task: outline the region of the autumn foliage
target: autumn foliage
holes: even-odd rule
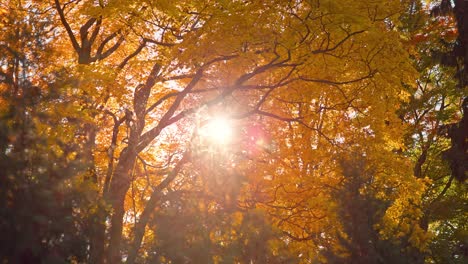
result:
[[[468,258],[468,235],[466,231],[466,133],[467,119],[466,78],[464,35],[468,36],[468,26],[461,27],[461,4],[448,1],[342,1],[318,0],[302,1],[266,0],[259,1],[81,0],[8,0],[0,4],[0,215],[0,259],[2,263],[462,263]]]

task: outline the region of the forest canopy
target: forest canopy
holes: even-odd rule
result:
[[[0,230],[0,263],[405,263],[466,263],[468,259],[467,197],[468,136],[468,2],[443,0],[426,1],[408,0],[189,0],[9,0],[0,2]]]

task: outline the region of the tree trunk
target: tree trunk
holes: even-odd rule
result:
[[[176,177],[182,169],[185,163],[189,161],[190,157],[190,153],[186,152],[180,161],[176,164],[174,168],[162,182],[154,189],[149,201],[147,203],[134,230],[134,239],[129,252],[126,264],[133,264],[135,261],[142,242],[147,224],[150,218],[152,213],[156,207],[159,200],[161,198],[162,192]]]
[[[105,210],[102,205],[98,205],[97,212],[91,223],[92,227],[91,228],[91,235],[90,233],[91,238],[90,245],[90,254],[89,263],[101,264],[104,263],[104,256],[105,234],[106,228],[105,221],[108,214]]]
[[[137,155],[136,151],[131,151],[129,146],[122,151],[115,171],[111,181],[107,199],[112,209],[111,216],[111,224],[109,234],[110,238],[107,253],[108,251],[107,263],[121,263],[121,245],[123,225],[124,209],[124,203],[126,194],[130,186],[131,180],[130,174]]]

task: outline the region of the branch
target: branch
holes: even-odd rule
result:
[[[362,81],[373,77],[377,71],[372,71],[367,75],[356,79],[345,81],[334,81],[323,79],[314,79],[301,76],[299,79],[307,82],[311,82],[327,84],[332,85],[342,85],[354,83]]]
[[[146,45],[146,41],[143,41],[134,52],[129,55],[120,63],[118,67],[119,69],[123,69],[130,59],[131,59],[139,54]]]
[[[167,94],[162,97],[156,102],[149,107],[146,111],[146,113],[152,112],[151,111],[165,101],[166,100],[170,98],[178,95],[180,93],[178,92],[175,92]]]
[[[295,236],[290,233],[286,231],[283,231],[283,235],[284,234],[295,241],[301,242],[304,241],[309,241],[314,239],[315,238],[311,235],[305,236],[306,237],[301,237]]]
[[[184,90],[178,93],[174,102],[168,110],[163,116],[159,122],[158,125],[153,128],[141,136],[141,140],[137,147],[136,151],[139,152],[143,150],[154,138],[158,136],[163,129],[174,122],[168,122],[178,108],[187,94],[191,91],[202,77],[203,73],[204,67],[201,67],[197,72],[194,77],[188,85],[184,89]]]
[[[336,49],[350,38],[355,35],[365,32],[365,30],[361,30],[349,34],[344,38],[340,41],[334,46],[331,48],[321,49],[313,51],[312,50],[312,54],[317,54],[324,53],[332,51]]]
[[[146,80],[145,84],[143,85],[140,84],[134,91],[133,106],[137,118],[138,130],[138,136],[143,129],[145,122],[146,107],[149,96],[152,88],[156,82],[161,68],[161,66],[159,63],[155,63],[149,75]]]
[[[165,101],[170,98],[178,95],[180,93],[178,92],[174,92],[165,95],[158,100],[158,101],[153,104],[146,110],[146,114],[150,112],[156,108],[158,106]],[[209,88],[205,89],[199,89],[188,92],[191,94],[197,94],[212,91],[217,89],[215,88]]]
[[[107,110],[104,113],[109,115],[113,118],[114,124],[112,132],[111,146],[110,144],[108,151],[108,156],[109,160],[108,162],[108,166],[104,183],[103,192],[104,198],[105,196],[106,198],[109,187],[109,183],[110,183],[113,171],[115,148],[117,144],[117,141],[119,130],[120,125],[125,121],[127,116],[125,116],[119,120],[115,114]]]
[[[192,78],[194,77],[194,74],[181,74],[183,75],[171,76],[166,78],[162,78],[161,82],[162,81],[163,82],[177,80]]]
[[[124,40],[124,38],[125,37],[121,36],[114,45],[97,58],[99,60],[105,59],[118,49],[121,44]]]
[[[92,33],[89,41],[90,43],[90,45],[92,45],[97,37],[99,33],[101,27],[102,21],[102,17],[100,17],[97,21],[94,29]]]
[[[99,46],[97,50],[95,58],[97,59],[101,59],[103,56],[102,54],[106,44],[114,38],[121,32],[121,30],[117,30],[119,31],[114,32],[103,40]],[[118,43],[117,41],[116,45]],[[120,43],[119,44],[120,46]]]
[[[158,45],[167,47],[171,47],[175,45],[175,43],[166,43],[147,38],[143,38],[144,41],[150,43]]]
[[[61,22],[65,28],[67,32],[72,43],[73,47],[75,50],[75,51],[79,53],[80,49],[80,47],[76,39],[70,26],[66,20],[63,10],[58,0],[55,0],[55,5],[59,15]]]
[[[82,46],[84,42],[88,41],[87,37],[89,28],[98,20],[95,18],[90,18],[80,29],[80,33],[82,44]],[[90,41],[90,45],[92,44]],[[94,35],[94,32],[93,33]]]
[[[431,205],[439,201],[445,194],[451,186],[452,182],[454,178],[454,175],[452,174],[449,179],[447,183],[445,184],[444,188],[441,192],[431,203]]]

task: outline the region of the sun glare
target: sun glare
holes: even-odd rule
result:
[[[233,129],[230,121],[225,118],[217,117],[210,120],[200,129],[200,134],[207,139],[217,144],[228,144],[232,139],[233,133]]]

